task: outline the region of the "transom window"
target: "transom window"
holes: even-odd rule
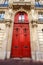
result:
[[[24,14],[20,14],[19,17],[19,22],[23,22],[25,19]]]

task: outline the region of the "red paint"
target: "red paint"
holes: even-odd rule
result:
[[[20,15],[19,14],[18,12],[17,15],[15,17],[15,21],[13,29],[13,33],[12,44],[11,57],[31,57],[31,53],[30,44],[30,36],[29,23],[26,21],[28,18],[26,13],[24,14],[25,18],[25,22],[23,23],[18,23],[18,18],[16,18]],[[27,23],[27,24],[26,25],[26,23]]]

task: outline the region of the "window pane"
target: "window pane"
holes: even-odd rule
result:
[[[19,20],[21,20],[21,15],[19,15]]]
[[[25,16],[24,18],[24,14],[20,14],[19,17],[19,22],[24,22]]]
[[[24,15],[22,15],[22,20],[24,20]]]

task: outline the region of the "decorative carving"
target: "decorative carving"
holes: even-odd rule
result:
[[[18,0],[23,2],[25,0]]]
[[[11,25],[11,21],[6,21],[6,28],[7,26],[10,27]]]
[[[23,10],[22,6],[20,9],[21,13]]]
[[[15,11],[15,14],[20,11],[22,12],[23,11],[27,13],[28,15],[28,11],[26,10],[21,6],[20,8]]]
[[[37,27],[37,21],[31,21],[32,27]]]

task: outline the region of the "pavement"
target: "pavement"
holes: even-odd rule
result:
[[[43,62],[39,61],[34,61],[30,59],[29,60],[25,59],[27,60],[21,59],[9,59],[5,60],[0,60],[0,65],[43,65]]]

